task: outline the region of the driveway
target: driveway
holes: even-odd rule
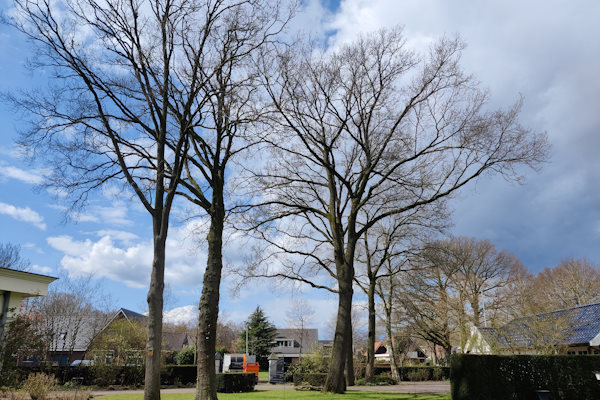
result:
[[[387,393],[432,394],[450,394],[450,385],[449,381],[429,381],[425,382],[403,382],[397,385],[381,386],[352,386],[348,391],[383,392]],[[255,386],[255,391],[280,390],[294,390],[293,384],[278,384],[274,385],[266,383],[260,383]],[[143,390],[113,391],[92,391],[94,397],[106,395],[123,394],[143,394]],[[178,388],[176,389],[162,389],[160,393],[195,393],[195,388]]]

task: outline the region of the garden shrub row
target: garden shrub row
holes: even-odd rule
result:
[[[316,387],[322,387],[324,386],[327,375],[326,373],[295,373],[293,377],[294,386],[302,386],[306,385]]]
[[[421,381],[442,380],[449,379],[450,371],[450,367],[440,367],[416,366],[414,367],[403,367],[399,368],[399,375],[402,381]],[[325,381],[327,374],[323,373],[294,373],[293,380],[295,386],[307,385],[316,387],[320,387],[324,386]],[[375,368],[375,384],[391,384],[395,383],[393,379],[385,374],[389,374],[389,368]]]
[[[224,393],[237,393],[253,391],[256,383],[256,375],[253,373],[219,373],[216,377],[216,382],[217,392]]]
[[[99,366],[61,367],[54,366],[45,368],[35,367],[19,367],[18,376],[18,381],[22,382],[26,380],[28,375],[39,372],[43,372],[50,375],[54,375],[60,384],[64,384],[68,382],[74,382],[74,378],[83,385],[94,385],[102,387],[119,386],[144,386],[144,368],[139,366],[117,366],[97,365]],[[238,392],[253,391],[256,380],[256,375],[252,373],[226,373],[217,375],[217,392]],[[166,365],[161,370],[161,385],[192,385],[196,383],[197,367],[193,365]]]
[[[451,359],[451,391],[453,400],[502,400],[506,399],[521,400],[537,399],[536,390],[549,390],[549,400],[596,400],[600,398],[600,382],[596,378],[594,372],[600,371],[600,356],[588,355],[515,355],[511,356],[477,355],[462,354],[464,355],[453,355]]]
[[[450,373],[450,367],[430,366],[406,366],[398,368],[398,371],[401,381],[432,381],[445,380],[449,379]],[[390,367],[375,366],[375,375],[385,375],[390,373]]]

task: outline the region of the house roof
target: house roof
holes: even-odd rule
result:
[[[533,336],[547,335],[549,340],[553,340],[562,345],[576,345],[580,344],[596,346],[600,345],[600,303],[586,305],[523,317],[515,319],[498,329],[477,327],[487,342],[496,344],[502,347],[507,347],[511,344],[521,347],[527,347],[533,344]],[[551,333],[535,332],[542,329],[558,332],[556,336],[550,337]]]
[[[55,277],[7,268],[0,267],[0,292],[4,291],[20,293],[30,296],[48,295],[48,285],[59,278]]]
[[[188,338],[188,334],[185,332],[163,332],[163,347],[167,350],[174,351],[178,351],[188,344],[189,339]]]
[[[121,309],[117,311],[117,315],[121,312],[126,318],[135,320],[140,321],[145,321],[148,317],[144,315],[124,308],[121,308]]]
[[[63,352],[71,350],[77,352],[82,351],[86,351],[91,341],[95,335],[102,327],[100,318],[94,317],[79,318],[76,316],[62,315],[46,319],[46,325],[51,332],[50,351]]]
[[[294,342],[292,347],[286,346],[277,346],[271,349],[273,354],[292,355],[299,354],[300,350],[303,353],[312,351],[313,347],[319,342],[318,337],[318,329],[307,328],[305,329],[277,329],[275,340],[291,340]]]

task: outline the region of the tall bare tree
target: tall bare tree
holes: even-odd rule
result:
[[[275,58],[263,58],[263,79],[275,111],[270,129],[273,134],[267,138],[275,156],[266,168],[255,175],[266,200],[255,214],[262,238],[270,243],[270,254],[289,254],[294,261],[278,263],[278,270],[265,261],[262,271],[254,270],[253,275],[291,278],[316,287],[327,288],[315,278],[322,274],[334,281],[339,300],[337,325],[334,339],[332,362],[324,390],[331,392],[345,391],[344,367],[349,358],[355,253],[359,239],[374,225],[381,220],[445,198],[486,172],[500,173],[509,178],[518,178],[515,167],[523,165],[535,166],[547,156],[546,135],[536,135],[518,124],[520,102],[506,110],[486,111],[488,97],[473,78],[463,73],[459,65],[463,43],[457,39],[441,39],[422,57],[407,49],[401,30],[397,28],[364,36],[334,51],[313,49],[288,49]]]
[[[202,293],[199,302],[198,333],[198,374],[196,399],[216,399],[215,346],[216,348],[221,277],[223,266],[223,235],[227,214],[234,205],[231,199],[231,186],[227,179],[236,172],[235,159],[260,140],[252,133],[252,127],[262,116],[258,91],[259,82],[256,76],[253,60],[258,52],[281,32],[295,11],[295,3],[290,1],[245,0],[220,0],[209,2],[212,25],[206,32],[205,42],[200,49],[195,41],[186,41],[180,44],[184,53],[201,59],[200,65],[185,70],[185,74],[204,84],[195,95],[201,100],[195,113],[188,113],[185,107],[172,111],[189,130],[191,149],[185,160],[185,171],[178,193],[202,209],[209,217],[209,225],[206,240],[208,249],[207,264],[204,272]],[[183,92],[177,95],[183,98],[189,97],[188,88],[183,88]]]
[[[198,121],[206,101],[206,76],[195,72],[204,67],[205,46],[225,1],[215,0],[180,0],[136,1],[116,0],[108,2],[80,1],[15,0],[15,12],[11,22],[36,45],[32,66],[45,69],[54,83],[45,91],[26,92],[9,98],[26,113],[31,122],[30,129],[23,132],[21,143],[36,152],[54,169],[47,185],[59,187],[74,196],[74,206],[81,206],[93,190],[109,182],[120,182],[133,193],[152,217],[154,252],[149,292],[144,396],[146,400],[160,398],[160,363],[165,257],[165,249],[170,213],[187,155],[194,126],[188,123]]]

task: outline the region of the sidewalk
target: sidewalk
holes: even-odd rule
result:
[[[380,392],[385,393],[422,394],[450,394],[450,385],[449,381],[428,381],[426,382],[402,382],[398,385],[380,386],[354,386],[349,388],[348,391]],[[266,383],[260,383],[255,386],[255,391],[284,390],[294,390],[293,384],[278,384],[274,385]],[[105,395],[126,394],[143,394],[143,390],[114,391],[93,391],[92,394],[96,397]],[[178,388],[176,389],[162,389],[160,393],[195,393],[195,388]]]

